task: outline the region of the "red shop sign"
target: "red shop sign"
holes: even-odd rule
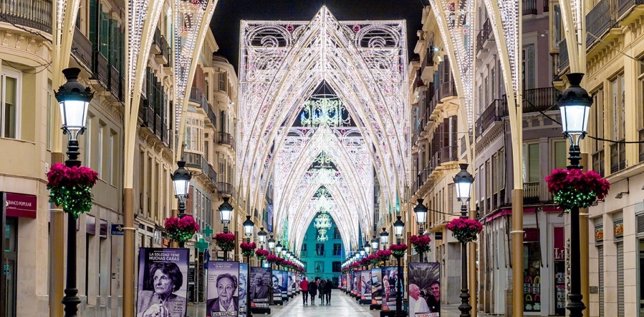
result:
[[[37,214],[37,197],[34,195],[14,193],[10,193],[6,193],[6,217],[20,217],[31,218],[35,219]]]

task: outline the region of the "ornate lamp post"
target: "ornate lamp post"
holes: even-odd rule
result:
[[[254,230],[254,224],[250,217],[251,216],[246,216],[246,220],[242,223],[247,243],[250,243]],[[246,294],[246,316],[252,316],[251,314],[250,291],[247,291]],[[247,284],[248,290],[250,290],[250,253],[246,257],[247,264],[248,262],[249,271],[247,275]]]
[[[185,215],[185,204],[189,194],[190,188],[191,173],[185,167],[185,161],[181,160],[177,162],[178,167],[171,176],[173,183],[174,188],[175,196],[178,200],[178,217],[181,218]],[[179,241],[179,247],[184,248],[184,241]]]
[[[223,203],[219,206],[218,210],[220,214],[220,220],[224,227],[223,230],[224,233],[228,233],[228,225],[229,225],[232,218],[233,208],[233,207],[229,202],[229,197],[223,197]],[[225,260],[228,260],[228,251],[224,250],[224,256]]]
[[[580,160],[581,160],[579,144],[586,134],[589,114],[592,103],[592,99],[584,88],[579,86],[584,75],[583,73],[571,73],[566,76],[570,83],[570,87],[563,91],[557,101],[560,108],[563,134],[570,139],[569,156],[570,164],[567,169],[581,169]],[[585,308],[582,299],[581,289],[580,236],[579,207],[576,206],[570,209],[571,228],[570,241],[570,264],[571,274],[570,281],[571,285],[568,303],[566,307],[570,312],[570,317],[581,317]]]
[[[380,240],[380,244],[383,250],[385,249],[387,244],[388,244],[389,233],[386,230],[383,226],[382,231],[379,235]]]
[[[427,208],[423,203],[423,199],[419,199],[417,200],[417,204],[414,208],[414,211],[416,215],[416,219],[419,226],[419,235],[424,235],[426,220],[427,222],[427,213],[428,209]],[[419,256],[420,262],[424,262],[423,252],[419,252]]]
[[[78,160],[79,150],[78,136],[83,134],[85,128],[88,108],[89,104],[93,97],[93,92],[87,87],[78,82],[79,68],[68,68],[63,70],[63,73],[66,78],[67,82],[59,88],[55,95],[58,102],[63,122],[62,130],[64,134],[68,135],[68,139],[67,154],[68,158],[65,162],[66,167],[79,167],[82,161]],[[76,218],[73,213],[68,212],[67,241],[67,258],[66,281],[65,295],[62,300],[66,317],[77,315],[78,307],[80,300],[77,295],[78,291],[76,284],[76,250],[77,246],[76,233]]]
[[[271,234],[270,238],[268,240],[268,247],[271,252],[275,249],[276,244],[272,234]]]
[[[396,302],[396,316],[398,317],[403,316],[402,305],[402,301],[403,285],[402,281],[403,277],[403,270],[401,262],[401,257],[396,256],[397,261],[398,275],[397,283]],[[394,231],[395,235],[397,239],[397,244],[401,243],[404,230],[404,223],[401,219],[401,216],[397,216],[397,220],[393,223]]]
[[[379,244],[378,239],[376,239],[375,235],[374,235],[370,243],[371,244],[371,248],[374,252],[378,250],[379,248]]]
[[[263,249],[264,245],[265,241],[266,243],[267,232],[263,229],[265,228],[261,227],[260,230],[257,235],[260,243],[260,249]],[[263,267],[263,260],[260,259],[260,267]]]
[[[470,198],[470,192],[471,186],[474,180],[473,176],[467,171],[468,164],[459,164],[461,169],[454,178],[457,199],[461,202],[461,218],[466,219],[468,216],[467,211]],[[467,256],[466,243],[462,242],[461,245],[461,257],[462,261],[461,266],[462,271],[461,276],[462,285],[461,286],[461,303],[458,308],[461,312],[461,317],[469,317],[471,312],[471,306],[469,302],[470,295],[469,294],[467,276]]]

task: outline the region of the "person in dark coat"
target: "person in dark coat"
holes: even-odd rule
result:
[[[325,286],[325,293],[326,301],[327,305],[330,305],[331,293],[333,288],[333,284],[331,280],[327,280]]]
[[[323,279],[322,278],[319,282],[318,288],[320,295],[321,305],[324,305],[326,288],[326,281]]]
[[[315,281],[309,283],[308,288],[309,293],[311,297],[311,304],[314,305],[315,301],[315,297],[317,293],[317,285]]]

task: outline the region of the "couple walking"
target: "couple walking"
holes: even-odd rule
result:
[[[310,282],[304,277],[300,284],[300,289],[302,290],[303,298],[303,303],[305,306],[308,302],[308,295],[311,294],[311,304],[315,304],[315,297],[319,291],[321,304],[323,306],[326,299],[326,305],[330,305],[331,293],[332,287],[333,289],[333,284],[331,280],[324,280],[316,277],[314,281]]]

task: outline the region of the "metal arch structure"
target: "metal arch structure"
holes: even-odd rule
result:
[[[240,64],[240,124],[237,131],[237,138],[240,142],[236,177],[240,198],[253,208],[262,208],[264,191],[275,174],[275,160],[279,152],[290,140],[280,130],[282,126],[290,127],[303,103],[321,82],[326,82],[345,103],[349,112],[359,129],[373,163],[377,168],[379,180],[388,201],[393,202],[397,197],[405,194],[410,164],[408,153],[410,148],[410,111],[407,93],[405,26],[404,21],[337,21],[326,7],[322,7],[311,21],[241,21]],[[349,179],[352,188],[360,188],[361,184]],[[300,157],[296,160],[308,160]]]

